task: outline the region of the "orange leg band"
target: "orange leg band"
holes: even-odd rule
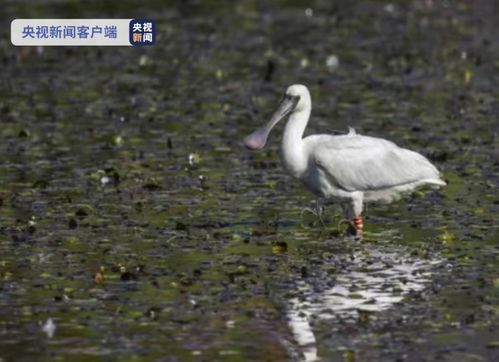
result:
[[[356,234],[358,235],[362,235],[364,227],[364,221],[362,216],[357,216],[352,219],[356,230]]]

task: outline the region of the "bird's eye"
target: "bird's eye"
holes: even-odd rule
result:
[[[288,98],[288,100],[292,102],[295,106],[296,105],[298,104],[300,100],[300,96],[296,95],[298,96],[289,95]]]

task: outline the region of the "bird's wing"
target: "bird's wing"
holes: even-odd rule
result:
[[[334,135],[355,135],[357,134],[355,129],[352,127],[348,127],[348,131],[333,129],[327,129],[328,132]]]
[[[399,147],[393,143],[379,138],[356,135],[354,136],[340,136],[323,139],[313,147],[312,157],[317,166],[324,171],[328,178],[334,185],[348,191],[359,191],[383,189],[425,180],[439,180],[439,172],[426,158],[418,153]]]

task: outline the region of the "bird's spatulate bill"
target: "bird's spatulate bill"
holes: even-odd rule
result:
[[[243,142],[246,147],[251,150],[259,150],[264,148],[271,130],[278,122],[292,112],[299,100],[299,97],[295,97],[287,95],[284,96],[277,109],[274,113],[270,121],[264,126],[259,128],[248,136],[244,138]]]

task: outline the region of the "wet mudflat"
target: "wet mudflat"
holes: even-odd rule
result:
[[[241,2],[189,1],[140,5],[124,2],[118,6],[57,1],[43,1],[34,7],[7,1],[0,16],[5,29],[13,17],[151,17],[157,21],[158,41],[152,48],[51,48],[23,50],[11,46],[7,35],[0,40],[0,276],[0,356],[3,360],[266,361],[304,360],[349,361],[490,361],[499,359],[498,160],[499,64],[498,5],[491,1],[313,1]],[[315,204],[312,196],[283,172],[278,158],[279,128],[265,151],[252,154],[242,148],[239,140],[268,118],[286,86],[302,82],[310,88],[314,102],[309,133],[354,126],[359,133],[383,137],[428,156],[444,174],[449,186],[439,191],[418,192],[393,205],[369,206],[365,217],[369,241],[360,242],[338,234],[339,208],[327,207],[328,228],[322,229],[315,218],[302,210]]]

